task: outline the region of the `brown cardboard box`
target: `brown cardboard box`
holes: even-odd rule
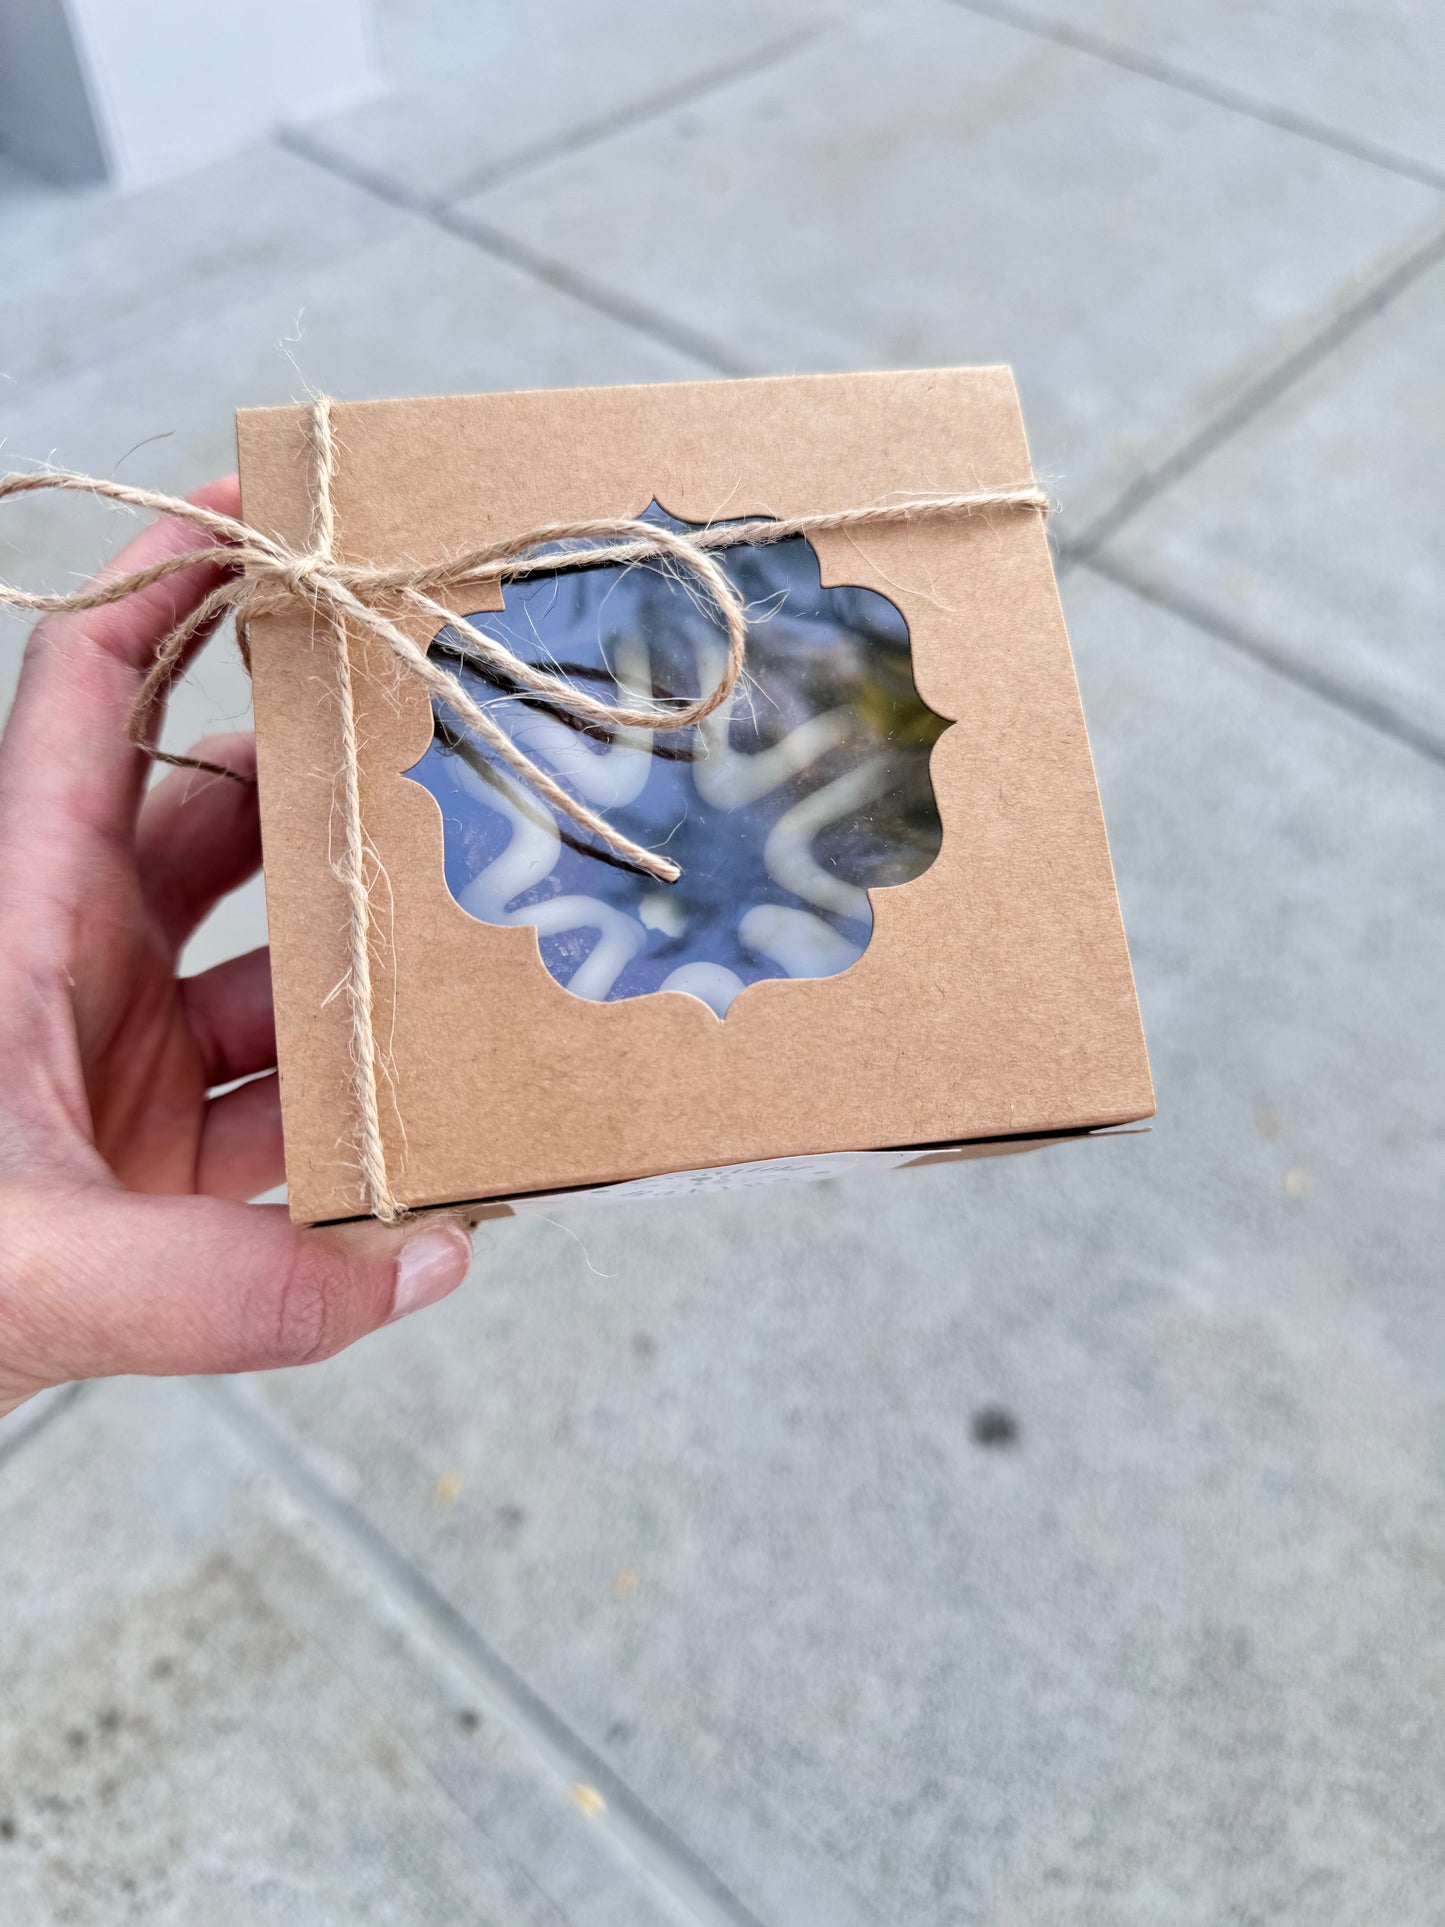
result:
[[[887,523],[814,538],[825,584],[857,584],[888,596],[907,620],[918,694],[950,724],[932,750],[930,770],[943,836],[936,859],[911,883],[871,891],[873,938],[842,975],[753,983],[721,1019],[695,997],[665,994],[589,1004],[547,974],[532,927],[479,922],[448,892],[438,803],[406,775],[433,739],[431,705],[373,638],[353,636],[364,828],[383,877],[374,1005],[386,1066],[382,1125],[393,1189],[411,1207],[490,1201],[833,1153],[888,1152],[904,1163],[1014,1149],[1151,1115],[1151,1083],[1084,722],[1041,519],[1034,511]],[[337,404],[337,552],[345,561],[421,565],[552,520],[638,514],[654,501],[685,521],[840,510],[910,493],[1008,487],[1030,479],[1030,462],[1010,371],[988,368]],[[251,631],[266,872],[291,1207],[298,1220],[340,1219],[363,1211],[345,1000],[346,907],[332,864],[339,767],[334,642],[300,611],[257,618]],[[243,411],[237,420],[245,518],[301,547],[310,519],[311,455],[305,408]]]

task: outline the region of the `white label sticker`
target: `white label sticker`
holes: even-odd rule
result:
[[[841,1176],[855,1169],[893,1169],[920,1155],[916,1150],[878,1150],[796,1156],[664,1174],[580,1190],[526,1195],[506,1200],[514,1212],[555,1208],[582,1202],[681,1197],[757,1188],[787,1181],[818,1181]]]

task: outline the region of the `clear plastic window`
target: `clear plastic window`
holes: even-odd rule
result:
[[[947,723],[923,704],[914,685],[907,623],[890,599],[865,587],[821,587],[817,554],[803,538],[721,551],[717,557],[748,604],[746,675],[727,703],[702,723],[682,731],[594,730],[456,661],[454,631],[443,630],[431,649],[526,752],[629,837],[678,861],[682,878],[669,886],[635,870],[542,800],[443,712],[428,750],[409,773],[442,807],[448,889],[468,913],[491,924],[532,924],[547,971],[576,996],[603,1002],[670,990],[695,995],[721,1016],[745,986],[769,977],[818,978],[842,972],[864,952],[873,928],[867,889],[906,883],[925,871],[942,836],[929,775],[929,752]],[[603,566],[508,583],[504,611],[466,618],[520,657],[578,682],[605,700],[694,696],[719,680],[726,650],[720,624],[685,581],[655,568]],[[653,503],[644,518],[686,529]]]

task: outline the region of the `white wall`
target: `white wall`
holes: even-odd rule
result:
[[[9,76],[0,80],[0,141],[19,161],[60,178],[86,178],[84,168],[65,165],[74,156],[123,186],[139,185],[192,169],[264,136],[283,120],[304,120],[380,91],[364,0],[0,0],[0,63],[8,60]]]

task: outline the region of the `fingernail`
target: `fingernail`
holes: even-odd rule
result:
[[[411,1237],[403,1247],[397,1261],[395,1289],[390,1322],[437,1302],[461,1284],[472,1258],[471,1242],[466,1232],[455,1223],[428,1228]]]

